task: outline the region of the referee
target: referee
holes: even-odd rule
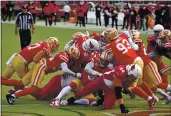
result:
[[[27,46],[30,45],[31,41],[31,34],[30,29],[32,26],[32,33],[34,33],[34,28],[35,30],[34,25],[33,18],[31,13],[27,11],[28,7],[25,5],[23,6],[22,7],[22,12],[18,13],[17,17],[16,18],[15,34],[18,35],[18,28],[19,30],[20,39],[21,49],[22,49]]]

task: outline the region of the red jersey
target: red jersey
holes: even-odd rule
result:
[[[80,56],[79,59],[78,59],[83,66],[84,67],[90,60],[92,56],[92,54],[88,52],[83,49],[82,43],[88,39],[88,38],[86,35],[85,37],[81,37],[77,39],[74,45],[76,45],[74,46],[78,48],[80,52]]]
[[[113,81],[115,77],[119,78],[122,82],[125,80],[126,76],[126,65],[120,65],[118,66],[117,66],[111,71],[104,73],[103,78],[109,80]]]
[[[109,71],[112,70],[111,67],[107,66],[104,68],[100,67],[99,62],[100,57],[100,53],[96,52],[95,54],[94,52],[94,55],[91,60],[94,65],[93,70],[98,71],[96,72],[104,73]],[[82,72],[82,76],[81,80],[84,86],[88,84],[90,82],[96,78],[97,77],[93,77],[93,75],[89,75],[87,72],[83,71]]]
[[[140,39],[134,39],[134,43],[138,45],[139,46],[139,50],[135,52],[142,58],[142,59],[145,65],[146,64],[147,64],[151,62],[151,60],[147,54],[146,51],[146,49],[145,49],[143,41]]]
[[[25,60],[28,64],[32,62],[35,55],[42,50],[46,52],[46,53],[49,58],[51,54],[51,50],[48,44],[49,43],[43,42],[40,42],[36,43],[32,45],[30,45],[26,47],[20,52],[19,51],[19,55],[21,55]]]
[[[126,35],[127,34],[121,33],[114,41],[105,46],[105,51],[108,52],[112,52],[113,54],[114,60],[120,65],[132,64],[138,56],[137,56],[136,52],[132,49],[130,43],[129,45],[128,39]]]
[[[57,53],[54,57],[49,58],[46,63],[47,63],[46,67],[47,65],[46,72],[48,73],[52,73],[60,69],[61,65],[61,63],[65,62],[66,63],[70,62],[69,61],[69,55],[68,57],[67,53],[63,52],[61,52]]]
[[[147,39],[147,53],[151,52],[151,51],[155,45],[156,42],[155,42],[157,38],[155,37],[157,36],[149,36]]]

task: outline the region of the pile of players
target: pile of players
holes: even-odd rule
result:
[[[128,94],[132,97],[136,95],[148,101],[149,109],[154,109],[159,99],[153,93],[158,93],[162,95],[168,104],[171,99],[170,93],[171,91],[171,87],[168,83],[167,75],[171,75],[171,66],[166,67],[161,58],[163,56],[171,59],[171,31],[165,29],[160,25],[155,25],[154,30],[154,35],[147,38],[148,46],[146,51],[140,32],[136,30],[124,31],[119,33],[115,28],[107,28],[100,35],[95,32],[91,34],[87,31],[85,33],[77,32],[72,35],[72,39],[65,45],[63,52],[57,52],[59,45],[59,40],[54,37],[50,37],[45,41],[36,43],[25,48],[18,53],[13,54],[7,62],[7,68],[1,76],[2,85],[13,86],[8,92],[6,96],[7,102],[12,105],[13,105],[16,99],[26,95],[30,95],[34,97],[38,100],[52,100],[51,107],[60,107],[60,105],[85,104],[90,105],[103,105],[105,109],[112,109],[117,102],[120,107],[121,113],[128,113],[129,111],[125,105],[121,93]],[[46,85],[42,88],[42,80],[50,73],[57,73]],[[71,92],[75,92],[74,97],[63,100],[61,99]],[[15,71],[20,78],[20,80],[10,79]],[[58,70],[62,70],[62,74],[57,74]],[[28,66],[31,67],[29,70]]]

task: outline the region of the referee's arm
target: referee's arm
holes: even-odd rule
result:
[[[33,34],[35,30],[33,18],[32,13],[31,15],[31,24],[32,28],[32,32]]]
[[[18,35],[18,31],[19,21],[19,15],[21,14],[18,14],[16,18],[15,31],[15,35]]]

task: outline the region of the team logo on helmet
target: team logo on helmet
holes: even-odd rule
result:
[[[59,44],[59,40],[55,37],[51,37],[46,40],[46,41],[54,53],[57,49],[58,51]]]
[[[171,37],[171,31],[166,29],[162,31],[159,33],[159,38],[164,39],[170,39]]]

